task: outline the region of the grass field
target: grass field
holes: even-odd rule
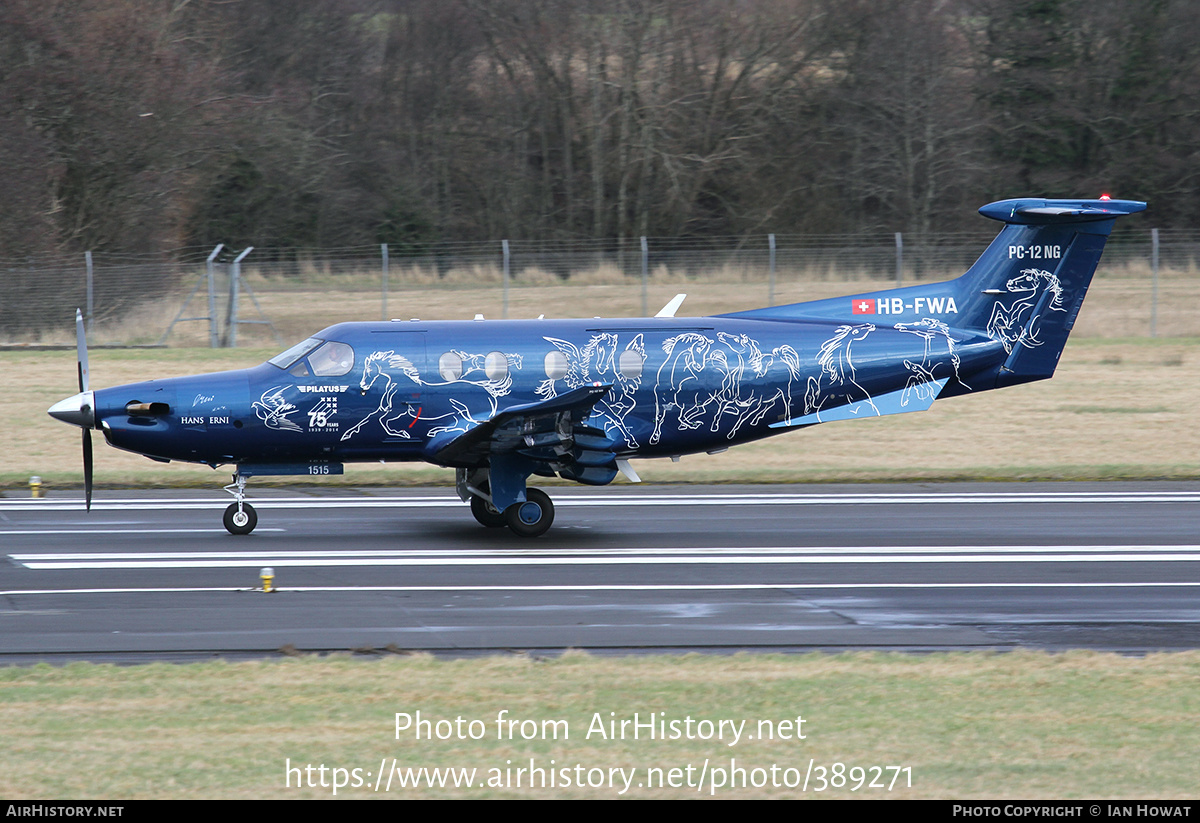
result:
[[[289,344],[304,339],[314,331],[345,320],[378,320],[384,317],[378,272],[297,278],[255,276],[252,271],[245,280],[254,287],[262,314],[247,298],[241,303],[240,318],[247,320],[270,320],[271,325],[241,325],[238,333],[241,346],[278,346],[276,335]],[[1154,313],[1159,337],[1200,337],[1200,316],[1191,299],[1200,281],[1198,272],[1188,269],[1165,269],[1160,273],[1157,300],[1147,266],[1101,267],[1074,330],[1074,337],[1149,337]],[[610,268],[575,275],[567,282],[541,271],[526,271],[514,279],[509,290],[508,317],[639,317],[642,312],[642,281]],[[498,269],[478,268],[453,272],[441,280],[424,271],[392,272],[386,318],[434,320],[470,320],[479,312],[488,318],[504,317],[504,293]],[[646,311],[652,314],[679,292],[687,295],[680,317],[748,310],[768,305],[771,287],[765,270],[720,269],[701,276],[684,276],[660,267],[647,280]],[[894,288],[894,282],[866,276],[861,271],[781,271],[774,290],[774,305]],[[92,341],[99,343],[156,343],[180,309],[182,295],[146,305],[116,322],[97,324]],[[173,347],[208,346],[208,322],[178,323],[166,341]],[[69,316],[59,332],[45,337],[43,342],[74,343]],[[948,280],[960,272],[931,272],[919,283]],[[194,299],[188,316],[207,313]]]
[[[243,290],[239,316],[248,321],[270,320],[270,324],[240,325],[237,338],[242,346],[281,348],[280,339],[290,344],[338,321],[379,321],[383,315],[380,274],[376,269],[332,274],[309,270],[301,276],[264,276],[248,267],[243,280],[255,293],[261,313]],[[1151,335],[1152,316],[1160,337],[1200,337],[1200,310],[1191,298],[1200,282],[1200,272],[1192,268],[1162,268],[1156,297],[1149,266],[1101,264],[1075,328],[1074,337],[1126,338]],[[511,318],[613,317],[639,316],[643,310],[641,280],[610,267],[575,273],[566,282],[540,269],[524,270],[512,278],[506,315]],[[439,278],[431,269],[393,267],[389,282],[386,318],[437,320],[468,320],[480,313],[491,319],[504,316],[504,296],[499,269],[494,267],[479,266],[451,271]],[[770,282],[765,268],[728,266],[697,274],[684,274],[661,266],[649,274],[646,291],[646,311],[651,315],[679,292],[689,295],[679,315],[694,316],[758,308],[771,302]],[[196,282],[189,276],[179,293],[146,303],[114,319],[100,307],[90,343],[138,345],[158,343]],[[873,277],[860,270],[788,269],[777,274],[773,303],[777,305],[890,289],[895,281]],[[62,317],[61,326],[32,338],[10,337],[0,328],[0,342],[74,345],[73,306],[54,308]],[[208,346],[208,321],[177,323],[165,342],[174,347]],[[185,317],[208,314],[202,293],[189,301]],[[926,283],[953,278],[961,271],[929,271],[917,282]],[[227,298],[221,296],[215,309],[223,317]]]
[[[774,656],[594,658],[573,652],[552,661],[513,656],[454,661],[386,654],[382,660],[302,658],[265,662],[119,667],[87,665],[0,669],[0,796],[7,798],[332,798],[335,767],[340,769],[338,797],[383,797],[373,790],[379,767],[476,769],[472,788],[400,788],[394,771],[390,797],[619,797],[647,798],[724,797],[1055,799],[1084,798],[1195,798],[1200,792],[1194,754],[1200,749],[1200,653],[1127,658],[1104,653],[918,655],[866,654]],[[632,720],[634,713],[678,724],[679,739],[629,739],[602,738],[594,722]],[[532,763],[557,785],[515,788],[518,770]],[[396,733],[396,712],[416,716],[431,722],[425,738],[415,739],[415,725]],[[500,711],[513,727],[495,724]]]

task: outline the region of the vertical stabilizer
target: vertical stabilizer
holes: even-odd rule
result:
[[[970,269],[956,280],[869,292],[852,296],[722,315],[761,320],[824,320],[850,324],[868,322],[878,325],[914,324],[925,320],[1001,342],[1008,357],[997,374],[996,387],[1051,377],[1054,371],[1116,218],[1145,210],[1146,203],[1120,200],[1054,200],[1023,198],[992,203],[980,209],[980,214],[1007,224]]]
[[[955,282],[961,316],[955,326],[984,333],[1003,344],[1009,356],[997,375],[997,387],[1047,378],[1053,374],[1081,306],[1116,218],[1145,210],[1145,202],[1111,200],[1060,200],[1020,199],[993,203],[979,210],[982,215],[1006,222],[1004,229],[971,269]]]

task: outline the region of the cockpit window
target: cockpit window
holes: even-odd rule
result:
[[[315,376],[335,377],[345,375],[354,367],[354,350],[347,344],[329,340],[308,356],[308,362]]]
[[[321,345],[323,341],[318,338],[313,337],[297,344],[269,360],[268,362],[282,369],[287,370],[299,360]]]

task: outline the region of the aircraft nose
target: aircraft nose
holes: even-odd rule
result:
[[[58,402],[48,409],[48,414],[56,419],[69,424],[92,429],[95,425],[94,400],[94,391],[85,391]]]

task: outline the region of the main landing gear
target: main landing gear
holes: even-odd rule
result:
[[[505,510],[504,515],[508,526],[516,535],[524,537],[536,537],[546,532],[554,521],[554,507],[548,495],[538,488],[526,488],[526,501],[512,504]]]
[[[490,494],[487,498],[479,494],[472,494],[470,498],[470,506],[472,514],[479,523],[488,528],[499,528],[507,525],[507,519],[505,513],[496,509],[490,500]],[[480,490],[486,494],[490,491],[485,481]]]
[[[523,537],[536,537],[546,532],[554,521],[554,506],[548,495],[538,488],[527,488],[526,493],[526,501],[513,503],[502,512],[497,509],[490,500],[476,494],[472,494],[470,504],[472,514],[479,523],[488,528],[497,528],[507,526],[516,534]]]
[[[538,488],[525,488],[525,501],[513,502],[501,511],[496,505],[485,473],[482,478],[477,474],[468,480],[460,469],[459,486],[460,496],[468,497],[472,514],[481,525],[490,528],[498,528],[506,526],[516,535],[529,538],[543,535],[551,526],[554,519],[554,506],[549,496]]]
[[[251,533],[257,525],[258,517],[254,508],[249,504],[245,502],[245,490],[246,478],[240,474],[233,474],[233,483],[223,488],[236,497],[236,502],[229,505],[224,513],[223,522],[226,529],[233,535],[245,535]]]

